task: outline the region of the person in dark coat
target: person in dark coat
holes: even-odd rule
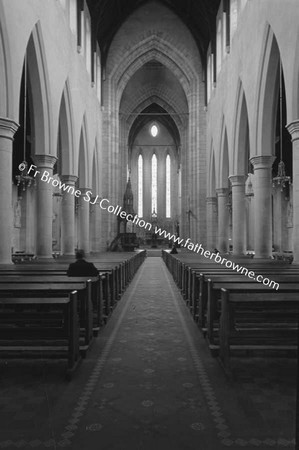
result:
[[[93,276],[98,276],[98,271],[94,264],[88,262],[84,259],[85,255],[83,250],[77,250],[76,253],[76,262],[70,264],[67,273],[68,276],[73,277],[78,276],[76,277]]]

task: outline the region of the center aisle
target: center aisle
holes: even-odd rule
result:
[[[199,341],[200,335],[189,314],[174,283],[161,258],[147,258],[127,290],[107,326],[110,329],[106,343],[69,422],[69,429],[74,430],[72,434],[72,449],[112,449],[176,450],[200,448],[205,450],[219,448],[217,437],[217,423],[225,431],[226,427],[218,407],[214,392],[199,357],[197,344],[195,340]],[[213,416],[213,410],[217,417]]]

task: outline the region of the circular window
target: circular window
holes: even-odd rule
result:
[[[156,126],[155,124],[151,126],[150,131],[151,135],[154,137],[156,137],[158,133],[158,129],[157,124]]]

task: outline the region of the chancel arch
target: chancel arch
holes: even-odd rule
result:
[[[199,96],[202,101],[202,108],[204,108],[204,90],[201,81],[202,70],[200,56],[194,40],[188,29],[173,12],[163,5],[157,3],[153,9],[151,1],[139,8],[126,20],[113,39],[107,56],[106,77],[103,86],[103,101],[108,110],[113,110],[116,114],[109,121],[109,129],[104,139],[104,145],[113,161],[122,161],[120,171],[116,178],[121,179],[121,190],[116,197],[121,198],[126,180],[125,168],[127,164],[123,157],[126,144],[124,129],[129,129],[123,118],[123,101],[131,81],[148,66],[156,66],[158,71],[162,68],[169,78],[175,81],[177,89],[172,88],[173,83],[167,83],[167,78],[156,78],[152,71],[152,84],[147,92],[141,90],[139,85],[134,85],[134,93],[130,107],[125,110],[127,114],[133,114],[135,108],[143,102],[148,101],[153,94],[159,98],[160,92],[171,87],[169,98],[175,106],[173,117],[185,116],[183,128],[180,132],[179,166],[181,179],[181,218],[180,229],[185,238],[191,229],[193,240],[200,238],[205,242],[205,218],[200,212],[201,205],[205,205],[206,170],[204,164],[200,164],[200,155],[204,150],[205,133],[204,118],[200,113],[200,102],[194,100]],[[183,40],[175,37],[178,45],[174,45],[173,38],[164,29],[166,23],[161,21],[161,13],[165,13],[169,24],[177,23],[177,27],[185,38]],[[130,27],[130,23],[146,12],[148,16],[146,27]],[[130,50],[122,45],[124,34],[130,43]],[[201,134],[197,133],[195,123],[202,127]],[[192,211],[191,228],[186,225]],[[195,51],[191,60],[188,55],[191,49]],[[186,207],[189,198],[190,208]],[[139,101],[135,96],[140,93]],[[186,173],[191,170],[191,176]],[[170,113],[167,107],[165,112]]]
[[[169,124],[170,118],[166,116],[147,115],[139,116],[135,121],[131,130],[129,141],[129,160],[130,174],[135,203],[144,220],[148,222],[154,222],[161,227],[171,231],[175,229],[175,225],[178,220],[178,191],[179,187],[178,178],[178,148],[176,140],[178,137],[173,135],[173,130]],[[144,230],[136,230],[142,239],[151,239],[146,234]],[[155,110],[155,106],[153,105],[151,111]],[[139,185],[142,179],[142,186]],[[169,200],[170,196],[171,191],[171,200]]]

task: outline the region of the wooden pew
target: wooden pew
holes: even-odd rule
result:
[[[101,327],[102,327],[104,319],[103,312],[104,308],[103,291],[103,284],[104,276],[100,275],[97,277],[68,277],[63,273],[56,275],[50,275],[46,274],[38,275],[16,275],[12,273],[0,277],[0,285],[4,283],[48,283],[63,284],[84,283],[89,279],[91,283],[91,299],[93,310],[93,335],[97,336]]]
[[[22,279],[24,282],[38,281],[43,279],[47,280],[43,277],[49,277],[48,280],[52,280],[56,282],[62,282],[67,283],[77,281],[83,281],[91,277],[67,277],[65,268],[59,270],[50,266],[50,270],[46,268],[35,268],[30,267],[20,271],[12,270],[0,270],[0,282],[6,279],[8,283],[10,278]],[[98,292],[97,297],[100,298],[100,303],[95,301],[93,295],[93,304],[97,304],[98,306],[96,321],[94,328],[94,333],[98,332],[100,327],[104,321],[107,321],[107,319],[111,313],[111,305],[115,303],[116,294],[114,286],[115,284],[115,279],[112,270],[99,271],[99,280],[100,285],[96,291]],[[96,277],[92,277],[92,285]],[[92,286],[92,292],[95,290]],[[39,279],[33,278],[38,277]]]
[[[221,290],[226,289],[240,295],[250,295],[250,293],[259,293],[260,295],[267,294],[274,295],[278,293],[290,293],[299,291],[299,283],[294,282],[292,283],[287,282],[281,283],[279,291],[269,289],[269,288],[259,283],[249,282],[245,283],[233,282],[223,282],[219,283],[208,280],[208,296],[207,319],[207,325],[206,334],[210,349],[213,355],[218,355],[219,344],[218,335],[219,323],[218,319],[220,315],[221,307]]]
[[[94,295],[94,287],[92,284],[92,300],[94,313],[93,333],[96,335],[103,323],[105,323],[113,310],[122,293],[129,282],[133,277],[146,256],[145,250],[140,252],[115,254],[103,254],[90,259],[95,264],[99,271],[100,284],[96,289],[98,294]],[[45,283],[52,282],[61,284],[66,283],[68,284],[74,281],[74,277],[65,279],[66,273],[70,260],[68,259],[59,258],[48,263],[36,261],[15,266],[7,265],[0,265],[0,280],[9,282],[9,279],[4,279],[3,276],[8,277],[15,276],[26,277],[26,281],[22,280],[24,282],[39,282],[43,279]],[[90,336],[90,326],[85,326],[85,336]],[[51,280],[44,279],[48,276],[52,277]],[[76,276],[75,281],[81,281]],[[32,277],[39,276],[38,280]],[[95,298],[101,300],[95,302]],[[84,340],[90,342],[90,338]],[[81,344],[81,349],[83,352],[83,347]]]
[[[298,318],[299,310],[299,286],[293,292],[263,292],[252,290],[249,292],[235,292],[229,289],[221,289],[221,306],[220,329],[219,333],[220,341],[220,346],[219,355],[226,371],[230,374],[230,358],[232,351],[250,351],[261,350],[265,352],[275,351],[275,353],[282,351],[287,354],[294,353],[297,349]]]
[[[257,283],[256,280],[250,279],[249,278],[235,273],[230,275],[230,276],[222,274],[210,274],[208,275],[200,273],[198,277],[198,287],[195,291],[194,306],[194,318],[198,323],[200,328],[205,328],[206,316],[209,304],[212,309],[214,306],[216,292],[218,289],[218,296],[220,299],[220,290],[222,286],[222,283],[227,283],[250,284],[254,283],[264,288],[271,289],[267,286],[265,286],[261,283]],[[291,274],[271,273],[272,274],[263,273],[263,276],[271,277],[276,282],[280,284],[291,283],[299,283],[299,278],[298,273]]]
[[[80,327],[82,331],[82,338],[80,342],[80,351],[83,357],[84,357],[92,342],[93,336],[93,320],[91,294],[91,281],[88,280],[83,282],[76,282],[72,281],[65,283],[42,282],[28,283],[18,282],[0,283],[0,298],[13,298],[22,296],[23,298],[38,297],[42,299],[43,296],[48,297],[59,297],[63,295],[67,295],[74,290],[78,291],[78,300],[77,304],[79,313],[80,323]]]
[[[252,281],[248,277],[214,262],[198,256],[196,261],[195,255],[190,255],[190,253],[185,253],[177,255],[172,255],[167,251],[162,251],[162,255],[178,286],[194,319],[199,322],[200,327],[206,310],[207,289],[206,282],[207,277],[213,277],[217,275],[236,280],[238,276],[241,281],[247,282]],[[265,268],[265,261],[253,260],[249,261],[243,257],[241,261],[235,259],[235,263],[239,263],[242,267],[249,262],[248,267],[248,271],[252,270],[257,274],[261,274],[268,277],[274,281],[278,281],[277,277],[283,274],[288,277],[286,280],[291,276],[299,278],[299,267],[290,265],[284,262],[279,262],[272,260],[267,261],[268,264]]]
[[[47,296],[39,297],[39,291],[37,296],[23,296],[21,290],[13,297],[0,296],[0,351],[2,355],[7,355],[11,354],[23,357],[27,354],[41,356],[49,356],[66,357],[67,361],[67,366],[66,375],[69,380],[81,360],[79,348],[78,305],[77,291],[66,293],[62,296],[57,296],[56,293],[47,292]]]

